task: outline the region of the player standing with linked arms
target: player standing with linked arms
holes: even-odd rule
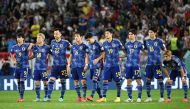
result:
[[[76,101],[79,102],[86,102],[86,93],[87,89],[86,78],[86,71],[88,67],[88,48],[82,41],[82,37],[80,33],[79,32],[75,32],[74,35],[75,42],[71,48],[71,54],[68,61],[68,71],[70,71],[70,67],[71,67],[71,71],[72,77],[74,80],[75,89],[77,93],[78,97]],[[83,92],[83,97],[81,97],[80,88],[80,83],[81,81]]]
[[[39,102],[40,100],[40,94],[41,84],[41,80],[43,81],[44,87],[44,94],[45,92],[44,101],[45,101],[47,97],[48,85],[48,75],[47,71],[48,63],[48,59],[50,51],[50,47],[49,46],[45,44],[45,35],[43,33],[39,33],[38,35],[37,33],[37,40],[36,45],[33,45],[32,49],[35,60],[34,69],[34,79],[36,95],[36,100],[34,101]]]
[[[125,76],[127,80],[127,88],[126,86],[128,93],[128,99],[124,101],[127,102],[133,102],[132,95],[132,79],[135,79],[137,83],[138,97],[137,102],[141,102],[142,88],[141,77],[140,68],[140,64],[139,66],[140,62],[139,63],[140,59],[140,51],[144,49],[144,45],[140,42],[136,40],[136,31],[134,29],[130,29],[129,32],[128,37],[129,41],[125,43],[125,49],[127,57],[125,65],[126,72],[126,76]]]
[[[148,33],[150,38],[146,40],[145,41],[144,46],[145,44],[145,49],[147,49],[148,53],[148,58],[146,64],[145,73],[146,71],[146,84],[147,96],[148,98],[144,101],[146,102],[150,102],[152,101],[151,94],[151,80],[155,77],[158,81],[160,89],[160,100],[159,98],[158,102],[163,102],[164,100],[164,91],[163,76],[161,68],[161,62],[162,64],[161,58],[161,54],[162,50],[165,51],[166,49],[164,42],[160,38],[156,37],[156,35],[157,29],[154,27],[152,27],[150,28]]]
[[[17,101],[18,102],[23,102],[24,100],[25,85],[25,81],[27,77],[29,65],[29,61],[27,60],[29,60],[28,51],[32,48],[32,44],[26,43],[24,43],[24,34],[20,33],[17,36],[17,43],[16,45],[12,47],[11,52],[11,59],[16,66],[15,70],[14,75],[17,80],[17,84],[20,97]],[[14,54],[16,54],[16,58],[15,59]]]
[[[64,98],[64,96],[66,88],[66,79],[68,78],[67,65],[66,53],[67,49],[71,47],[71,44],[66,40],[62,39],[62,35],[59,29],[58,28],[54,30],[54,36],[55,40],[54,38],[51,42],[50,48],[51,46],[51,54],[53,59],[53,63],[51,73],[48,84],[48,95],[46,100],[44,101],[50,101],[51,99],[51,95],[53,90],[54,84],[56,79],[60,78],[61,86],[61,95],[59,99],[60,102],[63,102]]]
[[[120,41],[116,39],[113,38],[114,32],[114,30],[112,29],[106,29],[105,32],[106,41],[103,43],[102,48],[103,54],[100,56],[105,55],[105,60],[103,76],[103,98],[102,98],[96,101],[99,102],[106,102],[106,95],[108,88],[108,82],[112,81],[112,78],[115,81],[117,89],[117,96],[114,102],[120,102],[121,86],[121,74],[119,64],[119,52],[121,48],[122,50],[122,45]],[[101,59],[100,57],[99,59]]]

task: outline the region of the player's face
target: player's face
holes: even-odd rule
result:
[[[135,34],[134,34],[131,32],[130,31],[128,35],[130,41],[131,40],[135,40]]]
[[[61,34],[59,30],[55,30],[57,31],[54,31],[54,38],[57,40],[61,38]]]
[[[171,59],[171,55],[164,55],[164,60],[166,61],[170,61]]]
[[[39,43],[43,43],[44,40],[42,36],[38,35],[37,37],[37,41],[38,45]]]
[[[94,42],[93,38],[88,38],[86,41],[91,44]]]
[[[22,37],[17,37],[17,42],[22,44],[24,42],[24,38]]]
[[[112,33],[111,33],[108,31],[106,31],[105,34],[105,38],[108,40],[112,38]]]
[[[156,37],[156,33],[151,30],[150,29],[148,33],[150,38],[153,39]]]
[[[75,34],[75,41],[77,42],[81,42],[82,40],[82,36],[81,38],[80,34]]]

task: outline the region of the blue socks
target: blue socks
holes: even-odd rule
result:
[[[24,99],[22,98],[24,98],[24,94],[25,88],[24,81],[20,81],[20,98]]]
[[[41,86],[40,85],[36,85],[35,88],[36,94],[36,98],[40,99],[40,90]]]
[[[132,98],[132,85],[127,85],[126,89],[127,87],[128,96],[131,100]]]
[[[141,98],[142,92],[142,85],[138,85],[137,87],[138,93],[138,98]]]
[[[164,96],[164,87],[163,80],[158,80],[160,87],[160,97],[163,98]]]
[[[97,81],[93,81],[93,86],[91,96],[94,97],[94,95],[97,89]]]
[[[47,93],[49,99],[50,97],[51,99],[51,96],[53,89],[55,81],[50,79],[48,85],[48,95]]]
[[[167,83],[166,87],[167,91],[167,98],[169,98],[170,100],[171,96],[171,87],[172,85]]]
[[[147,96],[150,97],[151,97],[150,90],[151,92],[151,80],[147,80],[146,83]]]
[[[82,87],[83,91],[83,97],[86,98],[87,87],[85,83]]]
[[[106,95],[108,88],[108,84],[109,83],[105,82],[103,84],[103,97],[107,98],[106,97]]]
[[[121,93],[121,84],[119,80],[117,83],[116,81],[117,91],[117,97],[120,97]]]
[[[45,96],[44,96],[46,99],[48,91],[48,86],[46,85],[44,85],[44,90]]]
[[[66,81],[65,80],[61,80],[61,86],[62,84],[61,90],[61,94],[60,98],[63,98],[65,93],[66,87]]]
[[[81,98],[80,87],[81,86],[77,85],[76,84],[75,89],[79,98]]]
[[[187,84],[183,84],[184,96],[184,98],[187,98],[188,92],[188,88]]]

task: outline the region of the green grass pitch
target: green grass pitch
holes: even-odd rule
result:
[[[190,109],[190,102],[186,103],[182,103],[183,94],[183,90],[172,90],[172,100],[174,100],[170,103],[158,103],[159,95],[159,90],[152,90],[152,94],[153,102],[149,103],[143,103],[145,102],[139,103],[134,102],[132,103],[125,103],[124,101],[127,97],[127,92],[123,91],[122,92],[121,99],[121,103],[114,103],[113,101],[115,98],[116,94],[116,90],[109,90],[107,96],[107,102],[105,103],[90,102],[80,103],[75,102],[76,96],[75,90],[74,92],[70,90],[65,93],[65,97],[64,102],[58,102],[58,100],[60,93],[59,91],[53,91],[52,97],[52,101],[50,102],[34,102],[35,96],[35,91],[26,91],[25,94],[25,102],[16,102],[16,101],[18,97],[18,92],[16,91],[0,91],[0,109]],[[137,93],[138,92],[134,91],[133,94],[134,101],[136,101]],[[146,99],[146,94],[145,90],[143,91],[142,100]],[[41,95],[43,98],[43,91],[41,91]],[[90,91],[88,91],[88,96],[90,93]],[[96,100],[97,96],[95,96]]]

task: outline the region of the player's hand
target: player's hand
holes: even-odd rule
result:
[[[13,65],[16,65],[17,63],[17,61],[13,61]]]
[[[84,70],[86,72],[88,68],[88,65],[85,65]]]
[[[97,64],[99,60],[98,58],[97,58],[93,60],[93,64]]]

